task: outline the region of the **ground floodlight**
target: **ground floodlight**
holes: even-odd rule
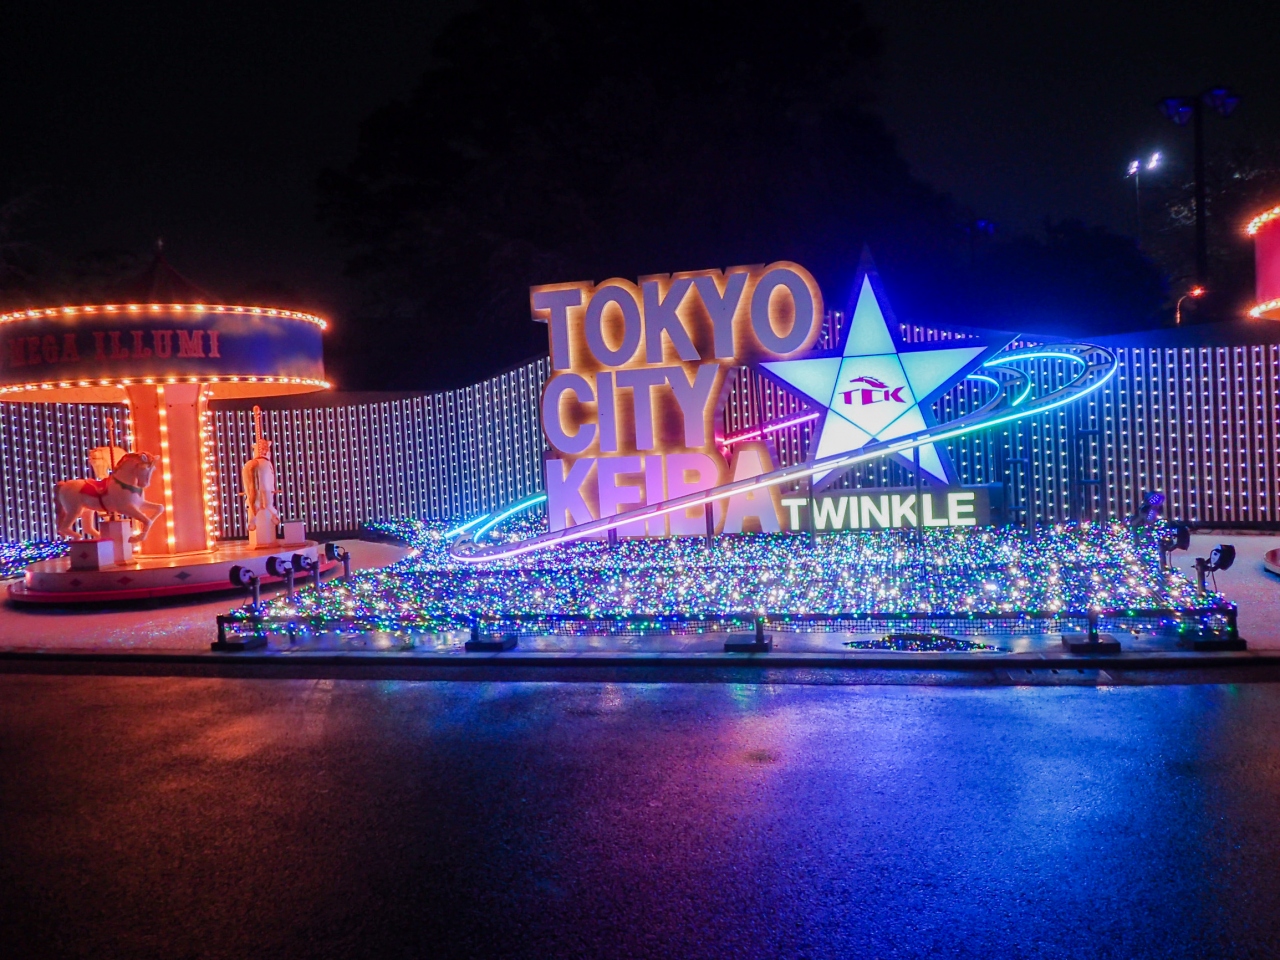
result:
[[[243,587],[250,587],[254,581],[258,579],[257,574],[250,569],[240,565],[234,565],[229,572],[229,578],[232,585]]]
[[[1165,497],[1162,493],[1151,491],[1143,494],[1134,519],[1138,525],[1147,526],[1155,524],[1159,519],[1159,514],[1165,502]]]
[[[1233,564],[1236,557],[1236,550],[1234,546],[1229,544],[1222,544],[1213,548],[1208,559],[1208,570],[1212,572],[1229,569]]]
[[[293,572],[293,568],[287,559],[279,556],[272,556],[267,559],[266,565],[267,571],[272,577],[283,577]]]
[[[1175,527],[1175,544],[1174,549],[1181,550],[1187,550],[1190,546],[1190,538],[1191,534],[1190,527],[1184,523],[1178,523]]]

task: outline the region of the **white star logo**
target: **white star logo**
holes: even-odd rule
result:
[[[930,404],[1000,347],[983,343],[947,348],[903,346],[895,323],[886,317],[870,270],[861,271],[856,303],[840,350],[796,360],[759,363],[765,373],[819,405],[819,426],[810,450],[810,461],[857,450],[870,442],[888,440],[921,431],[936,424]],[[920,471],[944,484],[958,481],[946,452],[931,443],[918,447]],[[898,461],[911,468],[914,460],[895,454]]]

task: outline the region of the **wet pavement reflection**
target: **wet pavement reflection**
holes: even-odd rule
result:
[[[1280,947],[1280,686],[1034,687],[987,689],[877,686],[413,683],[400,681],[248,680],[0,675],[0,938],[10,956],[130,956],[909,957],[940,956],[1151,957],[1272,956]]]

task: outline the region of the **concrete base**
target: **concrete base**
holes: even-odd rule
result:
[[[1061,635],[1061,643],[1063,648],[1074,654],[1088,654],[1115,655],[1121,653],[1121,646],[1118,640],[1112,635],[1099,633],[1096,641],[1091,641],[1086,633]]]
[[[728,653],[767,653],[773,650],[773,639],[771,635],[765,635],[759,639],[755,634],[730,634],[724,644],[724,651]]]
[[[498,637],[491,637],[471,639],[465,642],[464,647],[467,652],[502,652],[515,649],[518,643],[518,638],[516,634],[505,634]]]
[[[229,580],[230,569],[236,565],[247,567],[260,576],[264,584],[280,580],[267,575],[266,564],[271,555],[289,559],[296,553],[302,553],[319,562],[323,573],[336,567],[338,562],[327,560],[319,544],[309,541],[299,547],[254,550],[245,540],[217,544],[212,550],[188,554],[135,556],[131,562],[94,571],[72,570],[68,558],[41,561],[27,567],[23,581],[9,586],[9,597],[17,603],[74,604],[182,596],[234,589]]]
[[[244,652],[267,647],[267,639],[263,636],[249,637],[215,641],[210,644],[211,652]]]
[[[97,571],[113,567],[116,560],[114,543],[110,539],[101,538],[97,539],[74,541],[69,550],[68,557],[70,568],[78,572],[89,571]]]
[[[1203,638],[1193,640],[1191,646],[1194,651],[1201,652],[1222,652],[1245,651],[1249,648],[1245,640],[1237,638],[1233,639],[1223,638]]]

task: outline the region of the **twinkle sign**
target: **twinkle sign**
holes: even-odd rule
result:
[[[824,316],[822,293],[812,275],[799,264],[783,261],[769,264],[591,283],[552,284],[531,289],[532,319],[547,324],[553,373],[542,395],[542,425],[551,450],[544,464],[550,529],[556,531],[769,473],[775,466],[763,440],[736,443],[732,462],[726,462],[715,440],[713,422],[729,371],[748,364],[811,402],[820,412],[811,458],[851,451],[873,441],[904,436],[933,423],[928,404],[997,349],[977,341],[943,349],[904,347],[879,301],[867,269],[860,271],[849,329],[838,351],[815,352]],[[717,500],[714,519],[718,533],[775,532],[795,528],[793,506],[785,505],[776,487],[764,487]],[[707,529],[702,507],[632,521],[617,528],[620,536],[699,535]],[[957,481],[942,452],[930,444],[920,448],[920,470],[940,484],[954,486]]]

